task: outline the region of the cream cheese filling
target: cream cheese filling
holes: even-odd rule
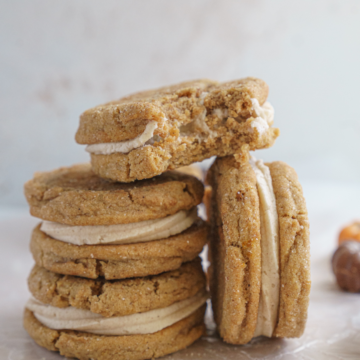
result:
[[[269,128],[273,123],[274,115],[274,109],[270,103],[266,101],[261,107],[257,99],[251,99],[253,111],[255,112],[256,116],[253,120],[252,119],[251,126],[252,128],[257,130],[260,136],[262,136]]]
[[[97,144],[87,145],[86,150],[87,152],[97,154],[108,155],[114,153],[127,153],[134,149],[144,146],[147,141],[153,138],[155,129],[157,129],[158,125],[157,121],[151,121],[147,124],[143,133],[139,135],[135,138],[130,140],[120,142],[108,143],[103,143]]]
[[[261,282],[260,299],[258,312],[257,325],[255,332],[254,337],[262,335],[269,337],[273,334],[277,321],[280,296],[279,256],[279,227],[275,196],[273,191],[272,180],[269,168],[265,166],[262,160],[257,160],[251,157],[250,163],[256,175],[260,203],[261,241]]]
[[[228,109],[226,109],[216,108],[212,110],[213,115],[215,115],[220,119],[224,119],[228,117],[229,116],[228,113]]]
[[[201,291],[192,297],[175,303],[167,307],[158,309],[151,310],[147,312],[115,317],[106,318],[99,314],[95,314],[88,310],[78,309],[74,307],[60,308],[45,304],[37,300],[32,298],[27,302],[26,307],[34,313],[34,315],[41,323],[49,328],[57,330],[77,330],[102,335],[123,335],[146,334],[154,333],[174,324],[190,315],[204,304],[209,296],[205,291]]]
[[[181,233],[192,225],[197,220],[197,208],[195,207],[188,211],[182,210],[172,215],[163,218],[143,221],[135,223],[108,225],[82,226],[73,226],[47,221],[43,221],[40,230],[55,239],[77,245],[117,244],[125,244],[150,241],[162,239]]]

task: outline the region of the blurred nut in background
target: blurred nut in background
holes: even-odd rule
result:
[[[355,241],[349,240],[347,241],[343,241],[334,254],[332,260],[332,265],[333,271],[336,277],[338,285],[344,290],[351,292],[360,292],[360,241]]]
[[[347,226],[342,229],[339,235],[338,243],[340,244],[345,241],[351,240],[355,240],[360,242],[360,221],[356,221],[351,224]]]

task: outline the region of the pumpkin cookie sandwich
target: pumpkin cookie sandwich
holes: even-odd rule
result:
[[[30,248],[37,265],[60,274],[75,275],[94,279],[100,276],[110,279],[119,279],[152,275],[179,268],[182,263],[190,261],[197,257],[207,240],[207,226],[197,215],[196,206],[201,202],[203,194],[203,185],[199,180],[192,176],[173,171],[166,172],[158,177],[129,184],[108,182],[93,173],[89,164],[81,164],[49,172],[37,173],[34,178],[25,184],[25,194],[30,207],[30,213],[44,221],[33,230]]]
[[[80,118],[80,125],[76,135],[76,141],[80,144],[88,144],[86,149],[91,155],[92,166],[95,173],[102,177],[117,181],[126,182],[153,177],[169,169],[175,169],[216,155],[221,156],[233,154],[239,151],[242,145],[248,144],[251,150],[266,148],[271,146],[279,134],[279,130],[272,127],[274,114],[272,106],[266,101],[268,94],[268,85],[263,81],[252,77],[224,83],[219,83],[208,80],[201,80],[186,82],[154,90],[140,92],[85,111]]]
[[[59,351],[63,356],[84,359],[108,360],[113,359],[145,359],[156,358],[182,349],[190,345],[204,333],[203,319],[206,305],[207,294],[205,288],[205,278],[199,258],[180,266],[179,269],[149,277],[110,281],[104,280],[92,280],[71,276],[66,276],[53,273],[35,265],[29,278],[29,287],[33,297],[27,303],[24,316],[24,327],[33,339],[41,346],[53,351]]]
[[[254,337],[262,335],[269,337],[298,337],[302,335],[306,322],[310,288],[309,224],[305,201],[300,183],[294,169],[282,162],[264,164],[261,160],[249,159],[247,155],[236,155],[217,159],[209,171],[207,179],[212,188],[210,198],[207,199],[208,211],[212,228],[210,238],[210,285],[214,314],[220,335],[227,342],[234,344],[245,344]]]

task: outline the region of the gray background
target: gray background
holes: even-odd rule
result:
[[[360,80],[360,2],[356,0],[339,1],[323,0],[288,1],[284,0],[232,0],[205,1],[201,0],[103,1],[76,0],[49,1],[1,0],[0,20],[0,205],[12,206],[25,205],[21,186],[35,171],[46,170],[88,160],[88,154],[74,140],[79,114],[87,108],[132,92],[194,78],[209,77],[220,81],[249,76],[262,77],[270,86],[270,100],[275,108],[275,125],[281,129],[281,135],[273,148],[258,152],[256,156],[268,160],[283,160],[295,167],[303,184],[312,183],[328,184],[336,182],[349,186],[359,182],[360,128],[359,84]]]

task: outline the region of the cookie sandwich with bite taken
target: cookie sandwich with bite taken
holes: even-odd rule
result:
[[[207,209],[211,227],[210,242],[210,287],[213,310],[219,333],[226,342],[234,344],[245,344],[255,337],[263,335],[269,337],[298,337],[302,335],[306,323],[310,289],[309,224],[305,200],[296,172],[288,165],[279,161],[266,164],[249,156],[244,150],[240,155],[217,158],[208,173],[207,180],[211,187],[211,191],[207,193]]]
[[[190,81],[154,90],[140,92],[87,110],[80,116],[80,123],[75,140],[80,144],[87,144],[86,150],[91,154],[91,161],[94,172],[102,177],[116,181],[126,182],[153,177],[169,169],[174,169],[215,156],[223,156],[238,153],[242,145],[247,144],[251,150],[267,148],[272,145],[279,134],[279,130],[272,127],[274,112],[272,106],[267,102],[268,86],[264,81],[253,77],[223,83],[207,80]]]

